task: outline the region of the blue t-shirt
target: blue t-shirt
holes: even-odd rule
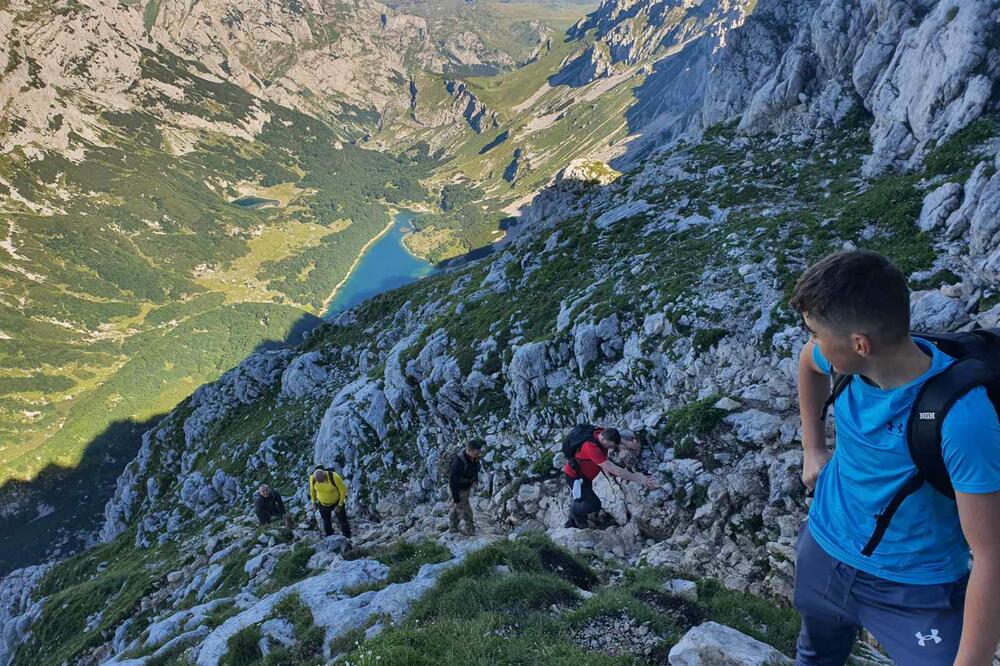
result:
[[[916,470],[908,451],[905,432],[911,408],[921,385],[956,361],[927,342],[914,337],[914,341],[932,356],[929,370],[907,384],[884,391],[857,375],[835,402],[836,448],[831,460],[820,473],[809,515],[810,530],[817,543],[831,556],[848,565],[884,579],[908,584],[937,584],[955,581],[965,575],[969,568],[969,549],[960,525],[956,502],[943,496],[927,482],[901,504],[881,542],[869,558],[860,553],[875,529],[875,517]],[[942,452],[955,490],[965,493],[988,493],[1000,490],[1000,423],[983,387],[977,387],[954,403],[942,426]],[[813,356],[817,366],[828,375],[832,368],[815,344]]]

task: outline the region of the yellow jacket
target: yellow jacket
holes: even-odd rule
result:
[[[347,495],[347,488],[341,476],[335,472],[328,472],[326,480],[320,483],[316,482],[311,474],[309,478],[311,500],[326,506],[342,506],[346,503]]]

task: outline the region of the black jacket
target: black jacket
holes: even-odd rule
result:
[[[268,523],[272,519],[280,517],[284,515],[285,509],[282,498],[272,489],[267,498],[263,497],[258,491],[254,495],[254,510],[261,525]]]
[[[471,460],[465,453],[464,449],[453,456],[450,468],[449,483],[452,496],[454,502],[459,502],[459,491],[470,489],[478,479],[480,464],[478,460]]]

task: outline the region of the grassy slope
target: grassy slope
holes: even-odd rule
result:
[[[596,559],[588,563],[566,553],[544,537],[531,535],[518,541],[498,543],[470,555],[464,563],[444,573],[435,588],[420,601],[406,621],[361,644],[338,662],[351,664],[402,663],[417,665],[506,664],[553,664],[622,665],[648,662],[630,655],[613,656],[585,649],[574,640],[575,633],[596,619],[625,614],[639,623],[647,622],[664,639],[655,650],[652,663],[662,663],[668,651],[690,627],[708,618],[729,624],[790,654],[798,631],[798,618],[794,611],[785,605],[726,590],[712,581],[699,582],[700,603],[694,604],[663,593],[662,586],[672,572],[650,568],[626,569],[616,583],[606,584],[612,565]],[[578,591],[581,587],[594,595],[582,601]],[[509,573],[496,571],[499,565],[510,569]]]
[[[8,339],[0,339],[0,478],[29,478],[48,463],[73,466],[85,444],[115,419],[141,418],[166,411],[193,389],[235,364],[263,340],[283,340],[298,319],[318,311],[331,288],[343,277],[363,244],[386,224],[387,203],[421,199],[425,194],[417,180],[429,163],[365,151],[348,144],[337,150],[338,134],[321,122],[275,107],[266,108],[272,119],[253,143],[219,134],[203,133],[196,151],[176,157],[165,150],[162,133],[152,117],[141,112],[105,115],[105,140],[111,147],[89,149],[86,163],[78,165],[58,157],[27,163],[16,155],[0,160],[0,172],[29,200],[51,200],[57,214],[39,215],[25,209],[4,217],[22,260],[0,266],[0,328]],[[193,79],[184,101],[166,101],[172,111],[195,114],[217,122],[239,123],[255,111],[252,97],[232,86]],[[184,75],[186,64],[150,53],[143,65],[148,76],[175,83]],[[251,212],[226,203],[245,191],[279,195],[285,206]]]
[[[471,554],[462,564],[444,573],[434,588],[424,595],[401,625],[390,627],[374,639],[365,642],[363,629],[343,635],[330,646],[341,664],[559,664],[620,665],[643,663],[627,656],[614,657],[582,648],[573,641],[573,634],[595,619],[625,613],[639,623],[646,622],[664,639],[655,654],[664,654],[693,625],[709,618],[727,624],[790,653],[798,627],[797,615],[784,604],[726,590],[715,581],[698,581],[700,600],[697,604],[663,594],[661,586],[673,572],[648,567],[628,568],[611,582],[614,563],[576,558],[541,535],[529,535],[516,541],[501,541]],[[104,642],[103,635],[129,616],[137,619],[128,635],[135,636],[160,609],[140,610],[141,598],[166,585],[165,575],[197,556],[172,542],[154,551],[138,551],[131,546],[131,532],[114,541],[60,563],[47,577],[37,594],[49,597],[27,643],[20,647],[13,664],[55,665],[77,658]],[[258,636],[256,624],[231,638],[227,662],[243,666],[321,663],[322,639],[307,608],[293,596],[279,604],[271,615],[290,619],[302,644],[264,659],[248,636]],[[372,551],[359,550],[351,556],[374,558],[390,566],[389,578],[381,584],[345,591],[351,596],[413,578],[422,564],[448,560],[447,550],[430,540],[414,544],[400,543]],[[297,582],[312,573],[303,567],[313,550],[297,546],[278,561],[269,590]],[[238,549],[222,562],[227,573],[209,599],[232,595],[246,580],[240,575],[249,552]],[[229,603],[214,611],[210,624],[218,625],[236,610]],[[168,663],[185,664],[188,660],[176,652]],[[594,593],[588,600],[581,599],[580,588]],[[149,654],[156,646],[128,656]]]

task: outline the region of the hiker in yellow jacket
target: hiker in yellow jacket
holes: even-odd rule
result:
[[[335,512],[343,535],[350,540],[351,531],[346,512],[347,488],[341,476],[332,470],[318,467],[310,477],[309,487],[311,500],[322,517],[325,534],[329,536],[334,534],[332,523],[332,513]]]

